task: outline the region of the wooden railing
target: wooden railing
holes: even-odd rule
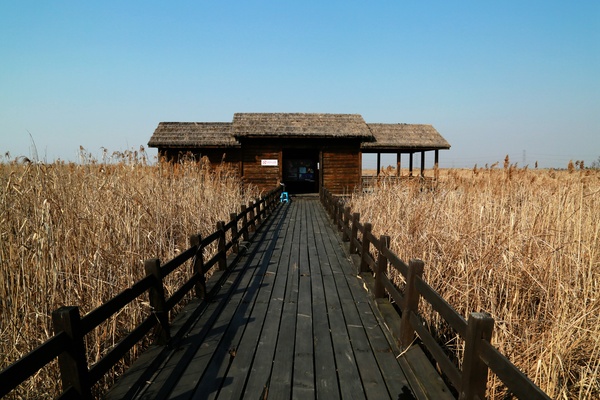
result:
[[[242,204],[240,214],[232,213],[230,223],[218,222],[215,232],[204,238],[199,235],[190,236],[190,247],[162,266],[159,259],[150,259],[145,262],[146,277],[81,318],[79,308],[74,306],[62,307],[52,313],[53,324],[55,335],[35,349],[0,372],[0,398],[6,395],[53,360],[58,358],[63,390],[61,398],[92,398],[92,387],[135,345],[154,327],[155,342],[166,345],[170,339],[169,313],[193,288],[196,297],[203,298],[206,294],[206,273],[217,264],[220,271],[229,268],[227,254],[232,252],[239,255],[239,240],[248,241],[252,232],[277,208],[282,187],[278,187],[267,194],[246,206]],[[137,326],[96,363],[88,368],[86,355],[85,336],[137,298],[145,293],[149,293],[150,305],[153,311]],[[165,298],[163,279],[189,260],[192,260],[191,277],[175,292],[169,298]],[[215,242],[217,243],[217,251],[210,259],[204,260],[203,249]]]
[[[402,176],[386,175],[361,175],[361,183],[363,188],[375,187],[384,183],[395,184],[399,182],[419,182],[430,186],[434,184],[436,179],[435,177],[424,176],[418,175],[406,175]]]
[[[389,249],[390,237],[382,235],[378,240],[372,233],[371,223],[360,221],[360,214],[351,212],[342,199],[334,196],[325,189],[321,193],[321,201],[332,218],[334,223],[341,232],[343,240],[349,242],[349,252],[360,256],[359,272],[364,273],[374,273],[374,296],[378,298],[391,297],[398,306],[401,312],[400,330],[397,339],[401,347],[406,348],[410,346],[416,333],[450,382],[458,391],[460,399],[484,399],[489,369],[496,374],[510,392],[521,399],[550,399],[547,395],[490,343],[494,322],[493,318],[487,313],[471,313],[467,321],[459,314],[432,288],[422,278],[424,266],[423,261],[414,259],[407,264]],[[421,299],[428,302],[432,309],[436,311],[465,342],[462,372],[450,359],[423,323],[423,318],[419,315],[418,306]],[[393,267],[402,274],[406,282],[402,292],[389,278],[388,269]],[[376,260],[370,252],[371,246],[378,251]]]

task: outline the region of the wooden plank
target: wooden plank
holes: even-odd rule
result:
[[[197,320],[183,323],[178,320],[172,324],[185,332],[175,334],[181,339],[167,356],[150,361],[148,365],[160,362],[155,374],[141,373],[150,383],[137,393],[139,398],[215,398],[228,399],[251,398],[351,398],[449,398],[450,394],[433,367],[418,347],[413,347],[403,356],[396,360],[398,350],[377,309],[349,261],[335,230],[318,200],[297,199],[277,209],[275,216],[258,231],[247,253],[233,269],[224,288],[215,297],[215,303],[204,303],[202,311],[190,311]]]
[[[262,260],[266,267],[260,291],[258,295],[250,317],[250,322],[246,329],[237,349],[236,354],[231,363],[227,377],[229,381],[220,391],[219,397],[227,399],[238,399],[242,396],[254,358],[267,313],[270,300],[273,293],[273,289],[277,283],[276,279],[282,278],[277,273],[280,265],[279,261],[282,255],[281,250],[283,246],[285,238],[285,233],[289,225],[285,216],[287,212],[288,208],[286,208],[282,218],[278,223],[274,236]]]
[[[354,352],[350,343],[350,338],[337,290],[336,281],[333,275],[341,273],[337,260],[329,256],[334,250],[330,248],[332,243],[326,237],[331,233],[326,230],[322,218],[318,218],[320,227],[323,234],[322,246],[318,246],[319,255],[319,259],[328,261],[329,267],[329,271],[323,274],[323,283],[333,346],[341,395],[342,398],[354,398],[358,396],[364,397],[365,395]]]
[[[397,361],[402,370],[402,374],[406,376],[408,388],[403,381],[400,394],[406,396],[413,396],[416,398],[425,398],[448,399],[453,397],[440,376],[422,351],[418,346],[412,346],[403,356],[398,358]],[[336,237],[341,246],[332,246],[338,258],[346,258],[340,239]],[[397,395],[397,386],[390,388],[391,396]],[[351,274],[347,274],[347,280],[350,284],[353,278]],[[391,347],[396,348],[394,341],[389,341]],[[384,373],[388,374],[391,372],[386,368]],[[329,223],[329,230],[334,228]],[[361,288],[362,291],[366,293],[365,289]],[[390,384],[386,377],[386,383]],[[356,287],[352,284],[351,287]]]
[[[332,275],[327,258],[322,260],[318,254],[324,254],[323,230],[316,220],[316,213],[314,207],[310,207],[313,238],[309,243],[309,255],[311,271],[311,280],[314,347],[315,387],[317,398],[332,399],[340,398],[339,384],[337,379],[336,366],[332,340],[330,333],[327,305],[325,299],[325,291],[323,281],[323,274]]]
[[[301,222],[302,214],[301,210],[302,202],[294,202],[292,206],[294,210],[292,222],[294,226],[288,262],[288,277],[281,321],[275,355],[273,362],[273,367],[269,389],[269,396],[276,398],[290,398],[293,376],[295,338],[296,334],[297,306],[299,291],[300,236],[301,234]]]
[[[291,229],[287,229],[281,250],[281,256],[276,276],[276,281],[273,287],[273,291],[260,337],[257,345],[253,363],[248,378],[244,392],[244,397],[249,398],[256,397],[256,393],[262,393],[265,388],[270,389],[271,374],[282,314],[284,300],[288,278],[289,264],[289,260],[284,256],[291,252],[291,239],[293,227],[292,221],[295,220],[297,213],[296,207],[291,206],[288,215]]]
[[[137,381],[135,386],[128,387],[120,382],[117,384],[118,389],[109,393],[115,393],[115,397],[107,397],[110,398],[129,398],[134,395],[139,398],[146,398],[157,397],[159,392],[164,397],[169,391],[173,384],[173,379],[169,380],[169,376],[176,377],[183,373],[204,338],[208,333],[213,321],[218,318],[220,310],[224,306],[225,288],[219,293],[215,295],[212,302],[208,304],[202,314],[203,320],[203,324],[199,324],[197,319],[192,325],[185,337],[177,346],[175,352],[167,352],[162,359],[158,360],[160,362],[158,366],[153,365],[153,370],[151,375],[143,374],[146,378],[145,382],[141,382]],[[127,373],[123,378],[123,383],[130,383],[129,376]],[[118,396],[117,393],[122,393],[124,386],[127,390],[127,396]],[[166,383],[170,383],[169,388],[163,388]],[[224,286],[230,286],[226,282]],[[151,363],[157,360],[147,361]],[[162,346],[157,348],[166,349]],[[231,272],[240,272],[235,270]]]
[[[387,328],[383,323],[383,318],[380,314],[376,305],[374,305],[372,299],[368,301],[359,301],[364,295],[365,289],[361,286],[359,281],[351,276],[346,275],[347,281],[356,303],[362,325],[365,329],[371,348],[391,397],[397,398],[402,394],[412,393],[408,380],[402,371],[395,356],[401,353],[390,334],[386,334]]]
[[[118,399],[133,398],[136,393],[143,393],[146,383],[150,381],[156,370],[163,364],[165,359],[169,357],[170,351],[166,346],[152,346],[144,352],[108,392],[105,396],[106,399]],[[215,306],[214,302],[211,303],[195,298],[178,313],[171,326],[173,336],[173,340],[180,340],[189,330],[195,323],[198,317],[209,308],[210,305]],[[217,290],[222,284],[223,272],[219,271],[212,275],[211,279],[207,281],[207,292],[210,296],[214,297]]]
[[[365,394],[369,398],[389,398],[389,394],[366,333],[355,303],[360,302],[369,302],[365,291],[355,292],[356,298],[350,290],[347,276],[347,271],[351,270],[349,263],[342,253],[333,227],[323,221],[324,227],[328,233],[327,237],[328,241],[326,246],[327,256],[332,266],[337,266],[333,274],[344,318],[346,323],[351,345],[357,365]],[[350,275],[348,278],[352,279],[354,283],[358,283],[355,276]]]
[[[234,288],[241,277],[245,266],[244,263],[239,263],[226,276],[226,280],[220,290],[207,306],[206,309],[189,329],[183,339],[174,345],[173,351],[165,360],[152,377],[148,381],[148,385],[138,393],[147,398],[163,398],[167,396],[179,380],[184,381],[181,391],[190,390],[190,384],[185,386],[188,376],[193,375],[192,382],[199,377],[210,360],[211,352],[215,349],[209,345],[210,339],[215,340],[214,333],[210,331],[216,321],[220,320],[224,323],[221,311],[225,308],[227,300],[230,296],[228,290]],[[253,260],[259,242],[252,244],[245,257]]]
[[[292,388],[292,398],[298,399],[315,398],[314,372],[314,356],[312,322],[312,299],[311,286],[312,272],[310,267],[308,237],[312,234],[311,225],[308,224],[308,202],[298,202],[301,209],[299,221],[300,225],[299,250],[299,286],[296,321],[296,331]]]
[[[246,275],[253,271],[251,282],[243,296],[242,300],[237,309],[206,371],[194,392],[194,396],[209,399],[216,398],[218,392],[215,386],[220,390],[222,385],[229,385],[233,379],[228,371],[240,348],[240,342],[245,332],[251,314],[268,265],[268,260],[272,254],[271,245],[275,233],[272,224],[270,228],[262,239],[256,256],[252,263],[246,267]],[[262,262],[264,257],[267,262]],[[174,398],[178,397],[174,392]]]
[[[199,378],[203,373],[212,356],[215,349],[223,334],[222,327],[226,324],[233,314],[232,307],[228,307],[230,294],[237,286],[236,282],[243,272],[241,267],[233,271],[219,293],[214,300],[215,306],[208,309],[209,313],[202,315],[186,336],[178,345],[176,349],[151,379],[144,393],[144,398],[166,398],[176,385],[180,391],[191,391]]]

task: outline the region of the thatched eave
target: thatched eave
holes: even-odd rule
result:
[[[232,136],[232,124],[223,122],[160,122],[149,142],[149,147],[170,148],[230,148],[241,147],[240,143]]]
[[[432,125],[418,124],[392,124],[370,123],[368,125],[375,139],[373,142],[362,142],[361,149],[365,152],[405,151],[425,151],[432,150],[449,149],[450,145],[439,133]]]

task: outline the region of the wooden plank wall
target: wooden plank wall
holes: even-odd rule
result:
[[[339,139],[282,139],[278,138],[260,139],[253,138],[244,140],[242,144],[243,149],[161,149],[161,154],[173,161],[177,159],[177,155],[189,151],[207,156],[213,166],[220,165],[223,160],[235,166],[240,172],[246,183],[253,184],[266,191],[270,190],[278,185],[282,179],[282,149],[287,148],[301,149],[305,148],[314,154],[315,150],[321,152],[319,178],[323,186],[334,194],[351,193],[361,182],[361,161],[360,144],[359,140]],[[278,166],[261,166],[261,159],[278,159]]]
[[[334,194],[338,194],[351,193],[359,185],[361,177],[361,156],[358,142],[354,143],[345,144],[339,144],[335,146],[328,146],[322,150],[322,162],[321,169],[323,186]]]
[[[281,144],[273,141],[274,140],[254,139],[243,143],[243,152],[242,156],[243,166],[243,174],[245,182],[253,184],[264,190],[270,190],[279,185],[281,178]],[[278,166],[261,166],[261,159],[278,159]]]

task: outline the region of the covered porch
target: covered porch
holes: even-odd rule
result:
[[[449,143],[431,125],[403,124],[368,124],[375,139],[373,142],[363,142],[360,147],[364,159],[366,155],[374,154],[376,164],[375,175],[368,175],[362,174],[362,180],[363,186],[368,186],[371,181],[379,179],[384,176],[389,179],[404,179],[417,178],[435,180],[439,179],[439,151],[451,148]],[[390,155],[396,159],[392,164],[394,168],[394,174],[385,173],[382,169],[382,155],[386,155],[388,167],[390,163]],[[431,164],[432,173],[426,175],[427,164]],[[418,165],[415,165],[415,158],[418,158]],[[402,173],[404,167],[406,172]]]

